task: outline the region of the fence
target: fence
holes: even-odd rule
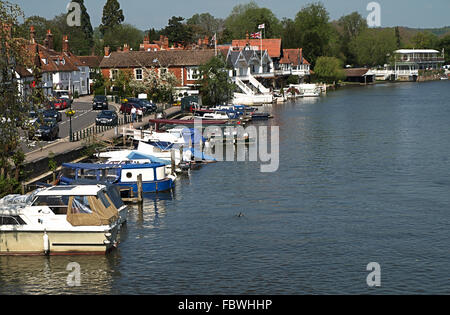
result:
[[[87,128],[72,133],[71,143],[72,142],[77,142],[87,138],[91,137],[96,134],[102,133],[109,130],[116,128],[116,127],[132,123],[132,119],[131,115],[124,115],[123,117],[119,117],[118,120],[118,124],[109,126],[99,125],[91,126]]]

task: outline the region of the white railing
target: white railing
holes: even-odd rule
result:
[[[248,78],[249,82],[258,89],[261,93],[265,94],[270,93],[270,89],[267,88],[251,75],[249,75]]]
[[[252,91],[241,79],[237,77],[233,77],[232,79],[238,86],[246,95],[254,95],[253,89]]]

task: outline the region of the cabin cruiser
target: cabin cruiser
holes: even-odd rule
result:
[[[33,194],[24,196],[10,195],[0,200],[0,255],[45,255],[80,254],[105,254],[117,246],[118,232],[120,228],[121,216],[126,216],[127,208],[123,203],[119,195],[105,185],[78,185],[76,186],[55,186],[35,191]]]
[[[80,183],[99,183],[119,186],[119,188],[130,188],[134,193],[138,193],[138,176],[142,174],[142,191],[145,193],[150,193],[166,191],[170,190],[174,187],[175,175],[166,175],[165,164],[161,163],[129,164],[107,164],[85,163],[64,163],[59,176],[59,180],[62,185],[70,185]]]

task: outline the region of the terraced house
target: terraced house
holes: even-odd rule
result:
[[[34,66],[38,67],[42,74],[42,85],[45,95],[52,96],[55,91],[60,90],[69,90],[72,94],[85,95],[90,93],[89,84],[89,74],[90,70],[88,65],[70,51],[68,36],[63,36],[63,42],[62,51],[58,52],[53,49],[53,35],[49,29],[43,44],[39,44],[35,36],[35,29],[31,26],[29,43],[25,47],[26,53],[33,60]],[[21,92],[28,93],[27,84],[33,81],[32,69],[24,69],[19,70],[17,74],[18,78],[21,83]]]
[[[145,75],[145,69],[153,69],[161,73],[167,71],[171,72],[176,76],[178,83],[176,90],[179,92],[194,89],[198,86],[199,72],[198,67],[208,62],[211,58],[215,56],[215,52],[213,49],[191,50],[156,50],[136,51],[130,50],[126,44],[123,49],[115,52],[110,52],[108,47],[105,48],[105,55],[100,64],[100,68],[104,77],[115,80],[120,70],[130,73],[135,80],[143,80]]]

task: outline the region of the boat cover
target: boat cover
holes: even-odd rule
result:
[[[83,207],[72,195],[69,199],[69,203],[67,213],[67,221],[73,226],[97,226],[108,225],[118,220],[119,216],[118,210],[109,197],[102,193],[97,196],[86,196],[89,208]],[[107,200],[102,200],[103,197]]]

